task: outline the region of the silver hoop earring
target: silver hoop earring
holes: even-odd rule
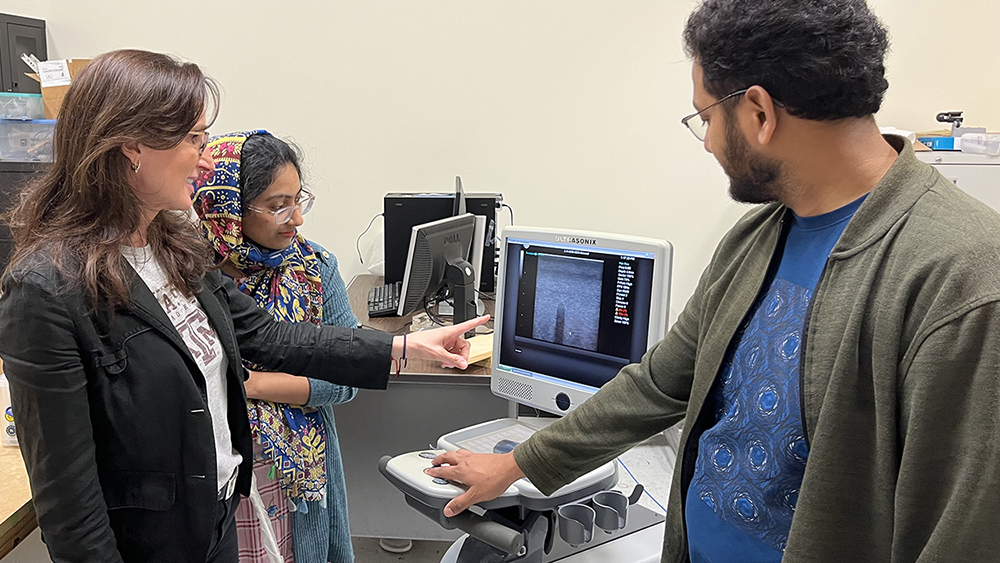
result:
[[[138,173],[139,169],[140,169],[141,163],[140,161],[137,161],[131,165],[131,167],[134,173]]]

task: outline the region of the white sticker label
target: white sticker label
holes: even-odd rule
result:
[[[71,80],[70,74],[66,60],[56,60],[52,61],[39,62],[39,76],[42,87],[65,86],[70,86]]]

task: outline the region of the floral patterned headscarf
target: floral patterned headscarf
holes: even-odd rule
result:
[[[235,281],[240,290],[254,298],[259,305],[279,321],[322,323],[322,286],[319,260],[304,237],[297,233],[289,247],[278,250],[265,249],[242,235],[242,194],[240,185],[241,155],[244,142],[253,135],[271,135],[263,129],[227,134],[211,138],[207,147],[215,163],[215,170],[195,192],[194,208],[200,219],[199,226],[219,257],[240,272],[242,277]],[[260,440],[265,458],[271,460],[280,474],[280,484],[287,497],[301,507],[301,500],[322,500],[326,489],[325,450],[326,439],[321,415],[317,409],[250,399],[248,403],[248,412],[254,437]],[[252,364],[246,363],[247,369],[257,369]]]

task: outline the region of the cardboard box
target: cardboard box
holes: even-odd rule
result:
[[[72,80],[92,59],[63,59],[65,60],[46,61],[42,63],[39,69],[40,78],[37,74],[26,73],[26,75],[41,83],[41,91],[46,119],[57,119],[60,107]]]

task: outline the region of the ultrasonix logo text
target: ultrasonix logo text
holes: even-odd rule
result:
[[[597,244],[597,239],[590,239],[572,236],[557,236],[556,239],[557,242],[562,242],[585,245],[596,246]]]

